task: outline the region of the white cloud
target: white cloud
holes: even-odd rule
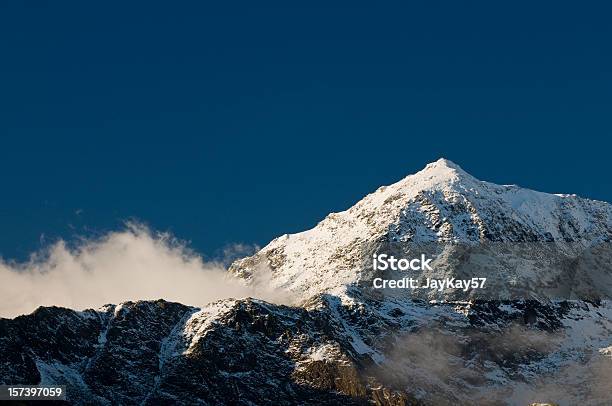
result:
[[[31,312],[39,306],[61,306],[75,309],[96,308],[108,303],[118,303],[128,300],[164,299],[189,305],[200,306],[218,299],[251,296],[273,301],[282,297],[260,283],[251,288],[229,276],[222,263],[207,262],[167,234],[154,234],[142,226],[131,224],[123,231],[110,233],[98,240],[82,242],[78,247],[70,250],[62,240],[43,253],[36,254],[26,263],[15,264],[0,260],[0,317],[10,317]]]

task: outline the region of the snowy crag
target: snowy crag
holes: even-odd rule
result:
[[[612,276],[608,246],[612,238],[612,205],[571,195],[555,195],[479,181],[450,161],[442,159],[392,185],[382,187],[342,213],[332,213],[311,230],[277,238],[253,256],[234,262],[228,273],[246,284],[265,282],[291,299],[290,305],[274,304],[251,298],[222,300],[201,308],[163,301],[128,302],[95,310],[77,311],[55,307],[39,308],[33,314],[0,321],[0,384],[66,384],[70,404],[86,405],[351,404],[404,405],[527,405],[532,403],[612,405]],[[378,290],[370,288],[373,277],[398,277],[371,269],[372,253],[389,252],[409,258],[424,250],[432,257],[436,276],[458,277],[475,272],[492,280],[489,289],[479,294],[451,291]],[[435,276],[424,271],[416,277]]]

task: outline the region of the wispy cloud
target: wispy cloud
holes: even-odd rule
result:
[[[34,254],[26,263],[12,263],[0,260],[0,317],[10,317],[31,312],[39,306],[55,305],[78,309],[95,308],[107,303],[117,303],[128,300],[156,299],[161,298],[186,304],[198,306],[223,298],[253,296],[276,302],[282,297],[262,283],[247,286],[226,272],[227,258],[246,251],[245,246],[238,246],[234,249],[228,248],[225,257],[218,261],[206,261],[168,234],[152,233],[147,227],[131,223],[125,230],[110,233],[96,240],[85,240],[75,248],[70,248],[62,241],[56,243],[43,252]]]

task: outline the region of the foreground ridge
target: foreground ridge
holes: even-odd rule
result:
[[[0,367],[0,382],[15,384],[67,384],[71,404],[183,404],[254,403],[359,404],[371,402],[382,405],[473,403],[510,399],[519,403],[524,400],[560,400],[539,397],[538,390],[564,378],[562,395],[569,399],[607,399],[607,379],[597,374],[610,370],[612,351],[608,336],[612,328],[612,305],[608,302],[593,304],[578,301],[543,304],[535,302],[432,303],[399,301],[359,302],[322,294],[303,307],[280,306],[253,299],[219,301],[201,309],[163,301],[129,302],[99,310],[76,311],[59,308],[40,308],[30,315],[0,320],[0,351],[10,356]]]

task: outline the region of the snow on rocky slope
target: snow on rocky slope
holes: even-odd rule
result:
[[[446,245],[457,244],[481,246],[485,243],[502,244],[506,247],[532,243],[540,250],[552,247],[558,253],[572,250],[575,255],[594,244],[610,241],[612,234],[612,206],[608,203],[580,198],[573,195],[553,195],[520,188],[516,186],[501,186],[478,180],[444,158],[427,165],[423,170],[392,185],[380,188],[344,212],[330,214],[313,229],[296,234],[284,235],[274,240],[254,256],[237,261],[229,270],[246,279],[257,278],[258,273],[272,272],[271,285],[291,291],[297,300],[370,278],[371,254],[386,246],[408,247],[417,244],[437,243],[441,249]],[[532,283],[533,274],[527,274],[527,282]],[[441,258],[442,265],[449,260]]]
[[[448,160],[438,160],[416,174],[374,192],[345,212],[331,214],[312,230],[278,238],[252,257],[234,262],[230,272],[248,283],[268,282],[294,297],[294,306],[282,306],[253,299],[223,300],[199,309],[165,301],[129,303],[81,312],[58,308],[41,308],[30,315],[0,320],[0,383],[66,383],[72,404],[208,404],[346,404],[521,405],[536,402],[603,405],[612,403],[610,384],[612,377],[612,304],[605,297],[592,300],[455,300],[445,292],[440,302],[407,295],[376,294],[366,288],[372,275],[371,253],[391,248],[408,253],[415,244],[435,243],[453,247],[451,253],[436,251],[435,266],[454,276],[468,256],[458,254],[457,246],[482,247],[494,242],[505,248],[528,243],[553,247],[544,257],[567,257],[610,241],[612,234],[612,209],[609,204],[566,195],[553,195],[479,181]],[[523,284],[531,283],[555,270],[555,261],[545,258],[513,275]],[[515,269],[506,265],[514,261],[487,258],[499,252],[480,251],[477,256],[490,259],[485,272],[505,274]],[[505,251],[512,260],[518,251]],[[592,280],[599,275],[584,274]]]

